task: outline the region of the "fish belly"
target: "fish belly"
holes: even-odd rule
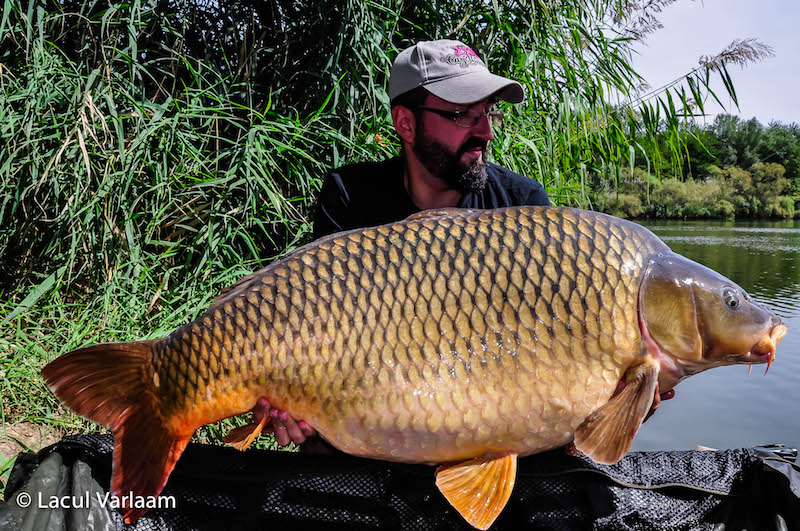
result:
[[[440,378],[423,389],[376,386],[376,392],[355,400],[338,402],[340,414],[321,411],[309,411],[307,417],[313,419],[320,432],[333,444],[344,451],[359,456],[410,462],[444,462],[509,451],[524,455],[560,446],[569,442],[575,430],[590,412],[607,400],[615,386],[607,383],[601,374],[596,376],[589,375],[584,368],[575,367],[560,371],[559,376],[542,379],[518,367],[509,372],[496,363],[483,367],[483,378],[474,377],[457,380],[451,377]]]

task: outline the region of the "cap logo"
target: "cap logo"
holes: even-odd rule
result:
[[[457,45],[452,47],[455,51],[455,56],[467,55],[471,56],[478,57],[478,56],[472,49],[465,45]]]
[[[463,68],[467,68],[477,63],[482,65],[482,62],[477,54],[472,49],[465,45],[450,46],[456,53],[445,55],[441,60],[446,63],[460,66]]]

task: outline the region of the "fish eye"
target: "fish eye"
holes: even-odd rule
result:
[[[740,305],[739,297],[737,291],[732,288],[728,287],[723,290],[722,294],[722,298],[726,306],[730,308],[736,308]]]

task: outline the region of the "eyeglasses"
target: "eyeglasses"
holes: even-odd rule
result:
[[[502,111],[493,110],[484,112],[472,113],[464,111],[450,111],[422,106],[416,106],[420,109],[429,111],[451,120],[458,126],[464,128],[471,128],[478,124],[481,119],[488,117],[490,124],[494,127],[501,126],[504,116]]]

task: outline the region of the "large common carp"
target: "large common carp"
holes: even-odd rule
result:
[[[658,391],[666,392],[687,376],[718,365],[772,362],[776,344],[786,331],[779,319],[730,280],[669,250],[654,234],[636,224],[594,212],[554,207],[522,207],[490,211],[446,210],[424,212],[398,223],[336,234],[313,242],[225,290],[202,316],[162,339],[90,346],[61,356],[41,371],[54,393],[76,413],[113,429],[115,440],[111,489],[114,494],[154,495],[159,493],[196,428],[250,410],[260,397],[306,421],[337,448],[354,455],[394,461],[446,464],[436,470],[436,483],[446,498],[474,526],[486,529],[505,506],[514,484],[517,457],[572,443],[596,462],[613,463],[625,456]],[[129,522],[146,510],[129,507],[122,512]]]

